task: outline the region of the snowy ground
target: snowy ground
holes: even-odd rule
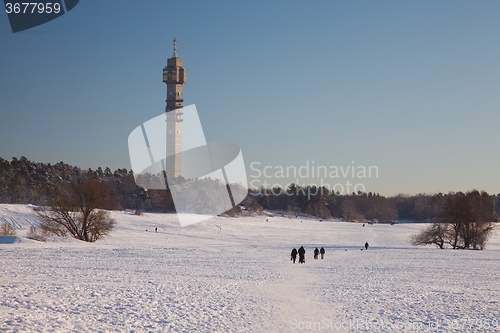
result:
[[[179,226],[174,215],[148,214],[137,216],[124,212],[112,212],[118,226],[110,237],[93,244],[72,240],[53,239],[44,243],[20,238],[0,238],[0,332],[334,332],[419,332],[500,332],[500,234],[494,234],[484,251],[459,251],[410,246],[408,238],[423,227],[417,224],[372,225],[292,219],[280,217],[268,218],[216,218],[183,228]],[[30,207],[19,205],[0,205],[0,218],[16,223],[19,235],[24,236],[35,218]],[[289,257],[290,250],[301,245],[306,248],[306,265],[292,264]],[[325,260],[312,260],[312,253],[315,246],[326,246]],[[371,245],[368,251],[360,250],[366,240]]]

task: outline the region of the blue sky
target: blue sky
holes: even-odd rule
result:
[[[229,141],[241,145],[246,165],[256,161],[261,166],[302,166],[308,162],[326,166],[378,166],[379,178],[352,180],[364,183],[366,190],[388,194],[483,189],[493,193],[500,193],[500,92],[500,1],[439,1],[398,2],[394,1],[278,1],[274,2],[194,1],[99,1],[85,0],[61,18],[24,32],[12,34],[6,14],[0,14],[0,156],[7,159],[23,156],[35,161],[55,163],[61,161],[82,167],[130,168],[127,144],[128,134],[140,124],[162,113],[165,106],[166,87],[162,82],[162,69],[172,52],[172,38],[179,39],[179,53],[188,71],[188,81],[184,88],[185,105],[196,104],[208,141]],[[321,181],[312,177],[299,180],[301,184]],[[294,181],[290,179],[270,179],[272,183]],[[345,179],[323,179],[332,185]],[[250,179],[257,174],[248,168]]]

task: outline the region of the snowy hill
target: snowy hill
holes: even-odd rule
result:
[[[465,251],[441,250],[431,247],[414,247],[409,244],[409,237],[424,226],[419,224],[367,225],[275,217],[215,218],[183,228],[179,226],[175,215],[145,213],[141,217],[125,212],[111,212],[118,224],[109,237],[91,244],[73,240],[53,239],[49,242],[37,242],[23,238],[36,220],[31,206],[15,205],[0,205],[0,220],[15,224],[19,237],[0,242],[0,331],[137,332],[289,332],[304,331],[444,331],[449,332],[498,331],[500,316],[500,236],[498,232],[489,240],[486,251]],[[291,249],[301,245],[306,248],[306,265],[292,264],[289,256]],[[325,260],[312,260],[312,252],[316,246],[326,248]],[[360,251],[366,240],[370,245],[369,251]]]

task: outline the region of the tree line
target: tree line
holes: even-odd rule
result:
[[[462,193],[402,195],[387,197],[374,193],[354,193],[341,195],[324,187],[302,186],[293,184],[286,188],[270,188],[250,189],[249,194],[242,204],[250,211],[257,212],[267,209],[296,215],[301,214],[324,219],[341,218],[346,221],[371,221],[388,222],[400,220],[410,220],[416,222],[437,222],[442,220],[442,207],[447,198]],[[127,209],[157,212],[175,212],[175,207],[169,192],[164,190],[147,190],[136,184],[132,170],[120,169],[111,172],[110,167],[84,170],[61,162],[54,164],[33,162],[24,157],[12,158],[10,162],[0,157],[0,203],[18,203],[40,205],[46,205],[55,189],[66,187],[87,177],[97,181],[109,191],[116,209]],[[496,219],[500,213],[500,194],[492,195],[485,193],[491,203],[491,219]],[[157,182],[162,175],[145,174],[140,183]]]
[[[63,162],[54,164],[48,163],[38,163],[31,161],[24,157],[18,158],[13,158],[10,162],[0,157],[0,203],[12,203],[40,205],[46,205],[58,189],[67,188],[73,184],[81,182],[86,178],[94,179],[109,192],[113,200],[115,209],[122,209],[143,210],[161,212],[174,212],[175,208],[171,197],[167,191],[159,190],[153,190],[147,191],[136,184],[132,170],[120,169],[113,171],[108,167],[103,170],[102,168],[82,170],[81,168],[69,165]]]
[[[280,211],[289,215],[307,215],[323,219],[340,218],[345,221],[370,222],[392,222],[404,220],[411,222],[437,222],[442,220],[442,210],[448,199],[456,196],[461,197],[462,192],[445,194],[441,193],[434,194],[400,195],[389,197],[382,196],[378,193],[353,193],[346,195],[342,195],[329,190],[325,187],[321,188],[291,184],[287,189],[276,188],[270,189],[263,188],[259,189],[250,189],[244,204],[251,210],[257,211],[265,209]],[[485,209],[491,221],[497,220],[500,213],[500,195],[490,195],[485,192],[481,192],[484,197],[484,201],[491,203]]]
[[[287,188],[270,188],[250,189],[246,198],[241,204],[225,213],[232,216],[242,214],[241,205],[247,212],[259,214],[266,210],[278,211],[291,216],[308,216],[323,219],[340,218],[345,221],[394,223],[399,220],[431,223],[423,231],[412,238],[412,243],[416,245],[433,244],[441,248],[484,248],[487,239],[494,229],[500,210],[500,195],[491,195],[485,192],[473,191],[462,193],[403,195],[385,197],[377,193],[354,193],[342,195],[323,187],[291,185]],[[37,212],[43,222],[41,231],[33,230],[34,233],[45,233],[63,236],[68,234],[81,240],[94,241],[110,232],[115,223],[105,211],[110,209],[161,212],[175,212],[175,206],[169,191],[163,190],[147,190],[135,183],[133,172],[126,169],[118,169],[113,172],[108,168],[89,169],[85,170],[60,162],[56,164],[36,163],[23,157],[9,161],[0,158],[0,203],[19,203],[39,205]],[[205,204],[218,205],[217,198],[210,198],[210,191],[197,194]],[[145,174],[139,183],[158,182],[161,175]]]

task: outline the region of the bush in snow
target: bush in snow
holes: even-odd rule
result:
[[[0,224],[0,236],[16,236],[16,231],[12,225],[8,223],[4,222],[5,223]]]

